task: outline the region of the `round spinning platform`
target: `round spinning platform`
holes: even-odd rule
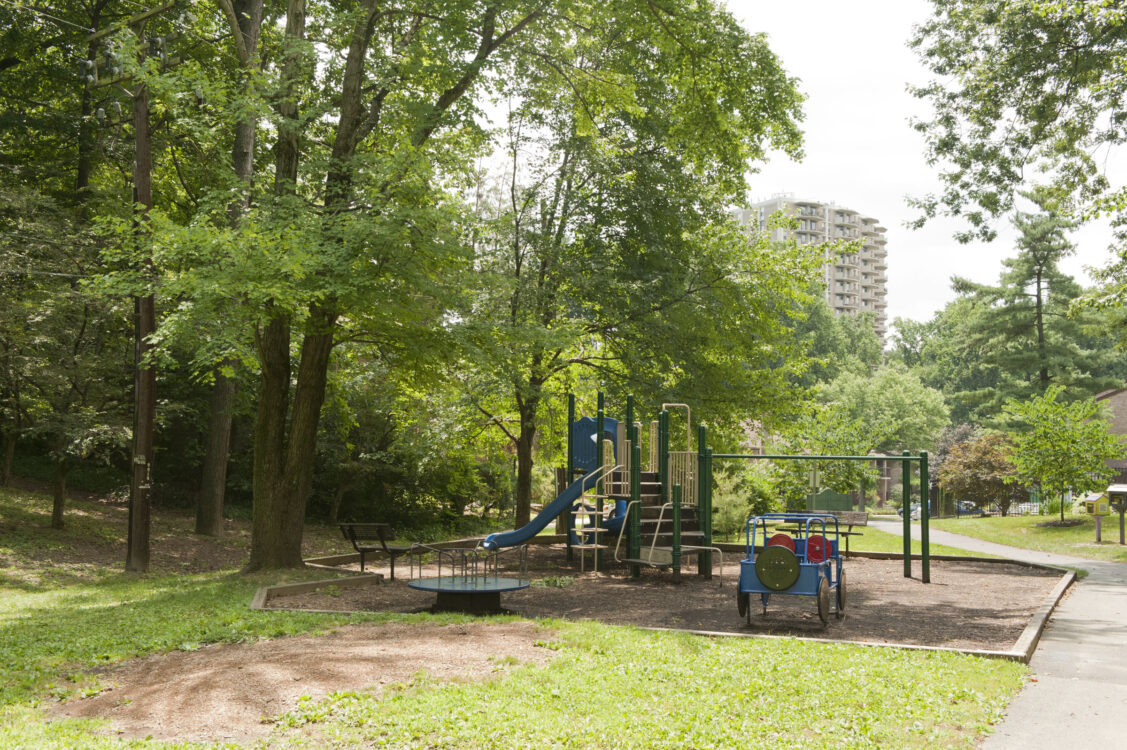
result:
[[[444,577],[419,579],[408,582],[408,586],[417,590],[435,592],[437,596],[433,611],[451,611],[478,614],[498,613],[502,611],[500,604],[500,593],[523,589],[530,586],[530,580],[493,576],[442,576]]]

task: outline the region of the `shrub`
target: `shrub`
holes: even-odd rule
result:
[[[713,495],[713,530],[718,535],[729,537],[743,533],[748,517],[782,510],[782,502],[777,492],[770,469],[746,466],[716,473]]]

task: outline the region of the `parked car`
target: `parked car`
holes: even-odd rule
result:
[[[910,520],[919,520],[921,515],[921,508],[919,503],[913,503],[910,508]],[[903,506],[897,510],[897,514],[903,517]]]
[[[975,504],[969,501],[956,501],[956,513],[960,516],[964,515],[979,516],[985,515],[985,511]]]

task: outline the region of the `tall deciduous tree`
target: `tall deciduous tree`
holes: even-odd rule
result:
[[[254,512],[250,569],[300,566],[305,507],[311,489],[318,424],[333,347],[344,330],[356,330],[388,347],[409,347],[442,322],[449,300],[443,299],[462,252],[453,222],[455,203],[445,188],[454,186],[481,142],[474,101],[497,64],[520,53],[552,60],[563,39],[583,34],[595,15],[644,10],[639,4],[595,6],[582,3],[506,2],[377,3],[372,1],[325,4],[289,0],[278,50],[272,59],[273,90],[268,92],[274,158],[272,190],[258,191],[238,226],[226,233],[210,228],[207,243],[178,242],[166,249],[170,266],[186,270],[174,283],[191,293],[192,304],[221,308],[219,300],[237,298],[255,319],[255,357],[259,374],[254,456]],[[306,27],[326,42],[327,54],[320,63]],[[205,214],[196,225],[216,223]],[[211,263],[199,250],[212,251]]]
[[[237,359],[227,356],[214,373],[209,409],[208,434],[197,503],[195,532],[214,536],[221,533],[231,432],[238,381],[234,371]],[[228,23],[241,81],[239,101],[247,99],[256,85],[261,71],[259,40],[264,10],[264,0],[216,0]],[[242,107],[241,117],[237,117],[232,138],[231,164],[234,177],[247,185],[228,204],[228,218],[236,226],[249,206],[255,169],[255,152],[258,118],[256,107]]]
[[[917,29],[912,44],[937,78],[914,91],[933,106],[934,117],[915,123],[926,139],[929,160],[939,167],[944,191],[920,200],[926,217],[940,212],[967,217],[973,229],[962,236],[993,236],[990,220],[1009,211],[1027,175],[1042,170],[1054,176],[1057,190],[1096,210],[1108,210],[1121,219],[1127,206],[1127,187],[1112,184],[1100,166],[1107,152],[1127,140],[1127,81],[1122,74],[1124,45],[1127,41],[1127,19],[1117,5],[1100,0],[1021,0],[933,0],[934,16]]]
[[[924,385],[917,376],[898,363],[883,368],[868,376],[847,373],[818,390],[817,397],[820,402],[859,422],[868,435],[872,436],[874,446],[879,450],[897,452],[906,449],[913,451],[930,448],[948,422],[948,410],[941,393]]]
[[[1017,470],[1007,481],[1038,487],[1043,495],[1061,497],[1068,490],[1082,493],[1103,488],[1114,472],[1105,462],[1123,458],[1127,453],[1127,449],[1122,438],[1111,433],[1109,419],[1102,413],[1100,404],[1091,399],[1066,403],[1061,399],[1063,388],[1053,385],[1043,394],[1022,402],[1008,402],[1005,411],[1019,428],[1014,437],[1013,462]],[[1064,502],[1061,502],[1061,523],[1064,521]]]
[[[798,93],[763,38],[750,36],[727,14],[707,4],[675,5],[661,11],[660,23],[647,11],[620,8],[574,41],[546,68],[539,57],[518,60],[510,75],[513,109],[507,124],[507,181],[478,204],[486,219],[476,243],[477,293],[467,313],[465,329],[476,355],[471,397],[488,420],[508,436],[517,455],[516,524],[529,521],[534,448],[546,388],[572,368],[585,367],[605,379],[624,383],[640,397],[711,404],[713,415],[727,410],[762,417],[786,385],[781,360],[799,358],[791,336],[780,320],[803,300],[801,282],[814,274],[818,258],[793,246],[772,248],[761,238],[748,238],[723,211],[725,206],[743,197],[745,164],[771,146],[798,153]]]

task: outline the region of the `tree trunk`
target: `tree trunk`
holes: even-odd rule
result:
[[[329,513],[328,522],[330,526],[334,526],[338,523],[339,511],[344,496],[350,488],[351,482],[341,482],[338,486],[334,494]]]
[[[4,434],[4,453],[0,465],[0,486],[7,486],[11,480],[13,473],[14,457],[17,439],[16,432],[12,431]]]
[[[531,486],[533,463],[533,450],[536,431],[535,418],[539,399],[518,400],[518,413],[520,417],[520,430],[516,444],[517,456],[517,474],[515,508],[515,526],[519,528],[529,523],[531,516]]]
[[[208,439],[197,506],[196,533],[217,536],[222,533],[223,508],[234,406],[237,384],[220,372],[216,372],[216,379],[211,396]],[[236,39],[237,54],[246,77],[243,87],[243,94],[249,93],[259,66],[258,39],[263,13],[263,0],[237,0],[231,5],[235,15],[232,32],[240,37]],[[228,205],[228,214],[231,226],[237,226],[246,210],[250,195],[249,187],[254,175],[254,155],[257,117],[252,114],[236,124],[231,156],[233,172],[249,188]],[[235,365],[229,361],[226,366]]]
[[[256,337],[261,370],[254,433],[252,544],[249,569],[269,567],[274,556],[271,551],[280,544],[275,530],[284,461],[285,429],[290,383],[290,327],[285,320],[276,317]]]
[[[1036,277],[1035,318],[1037,340],[1038,358],[1041,365],[1039,369],[1039,379],[1042,394],[1046,391],[1049,385],[1049,374],[1047,364],[1045,360],[1045,350],[1046,342],[1044,326],[1044,304],[1042,288],[1042,274],[1038,270]]]
[[[66,481],[69,470],[65,460],[57,460],[53,482],[53,501],[51,527],[55,529],[64,529],[64,512],[66,500]]]
[[[302,345],[288,436],[286,432],[286,413],[289,379],[289,326],[280,321],[273,322],[262,336],[260,353],[263,369],[256,420],[254,488],[254,511],[251,554],[247,570],[302,567],[301,543],[306,504],[311,491],[318,422],[326,390],[328,366],[332,348],[332,331],[337,316],[331,308],[313,305]]]
[[[130,572],[147,572],[150,564],[151,487],[156,405],[155,384],[155,369],[143,361],[151,347],[148,339],[155,331],[155,298],[152,293],[136,299],[134,422],[126,569]],[[135,156],[133,173],[134,189],[134,211],[140,210],[142,214],[137,220],[141,222],[152,204],[151,141],[149,110],[149,95],[145,84],[139,84],[134,97]],[[151,278],[153,271],[151,255],[147,255],[141,270]],[[144,241],[139,231],[137,240]]]
[[[221,373],[217,373],[211,396],[208,441],[203,465],[201,486],[197,502],[195,533],[217,537],[222,534],[224,501],[231,432],[237,384],[235,380],[226,377]]]

